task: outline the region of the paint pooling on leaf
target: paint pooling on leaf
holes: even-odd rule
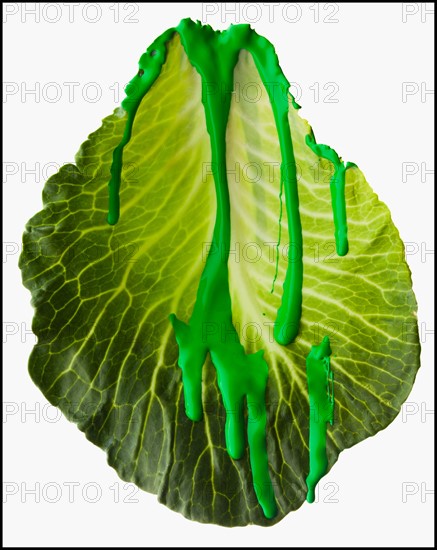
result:
[[[177,364],[178,349],[168,317],[173,312],[187,326],[196,303],[201,274],[206,266],[201,254],[203,243],[210,242],[216,213],[213,180],[207,186],[198,167],[212,159],[200,93],[196,96],[199,74],[187,68],[178,35],[168,43],[167,58],[158,77],[138,107],[131,139],[124,149],[120,223],[108,227],[104,222],[112,154],[124,135],[126,118],[114,115],[84,144],[77,158],[77,167],[65,167],[47,182],[44,196],[45,208],[28,223],[21,260],[24,284],[31,289],[36,309],[33,328],[39,339],[30,359],[30,374],[47,397],[84,431],[89,439],[107,451],[109,461],[122,478],[158,495],[161,502],[192,519],[224,525],[273,524],[301,505],[307,495],[309,402],[304,361],[314,341],[314,327],[336,322],[335,349],[336,398],[342,418],[329,429],[326,444],[329,470],[342,450],[381,430],[393,419],[409,392],[418,366],[418,340],[400,338],[402,324],[414,322],[416,307],[408,270],[402,259],[402,244],[385,206],[378,201],[357,167],[345,174],[351,252],[334,264],[314,260],[314,244],[333,240],[330,185],[314,183],[310,170],[318,158],[304,141],[311,128],[290,107],[288,115],[296,161],[303,170],[298,185],[304,245],[303,308],[299,338],[290,346],[282,346],[269,337],[281,298],[280,292],[270,293],[274,264],[265,253],[256,264],[236,263],[234,253],[227,262],[234,327],[249,357],[263,349],[269,375],[266,398],[269,463],[279,513],[268,521],[256,501],[247,451],[241,460],[230,461],[225,445],[225,415],[209,356],[204,369],[204,420],[194,425],[186,418]],[[279,179],[275,177],[258,185],[230,185],[232,251],[236,242],[250,242],[277,241]],[[252,114],[240,103],[231,116],[227,155],[242,162],[282,160],[271,103],[263,97]],[[236,81],[262,83],[250,53],[242,51],[234,72]],[[265,314],[260,320],[268,325],[256,343],[246,340],[240,329]],[[289,234],[287,212],[283,210],[282,231],[285,245]],[[285,281],[287,263],[280,260],[277,281]],[[321,165],[320,182],[328,181],[332,175]],[[134,178],[126,168],[133,163],[139,168]],[[122,250],[135,249],[134,262]],[[50,243],[51,255],[41,253]],[[89,167],[100,165],[98,173]]]
[[[160,36],[140,59],[140,68],[146,71],[141,77],[135,77],[128,86],[128,96],[121,104],[127,109],[128,117],[123,138],[115,150],[109,186],[109,223],[116,223],[119,217],[119,196],[123,149],[129,140],[136,111],[141,100],[159,75],[165,58],[166,45],[176,31],[180,36],[182,45],[190,61],[202,78],[202,99],[205,109],[207,128],[211,139],[212,165],[217,192],[218,210],[219,217],[227,216],[216,224],[214,237],[218,237],[220,249],[228,250],[229,222],[226,173],[226,155],[225,136],[232,94],[221,92],[233,89],[233,73],[241,50],[246,49],[251,53],[263,82],[266,86],[276,123],[283,164],[288,170],[281,170],[281,189],[285,190],[285,200],[289,221],[289,237],[292,249],[299,251],[298,257],[290,258],[289,266],[283,285],[283,296],[275,324],[275,339],[283,345],[291,343],[298,333],[302,296],[302,234],[300,222],[296,170],[288,118],[288,90],[290,85],[280,69],[277,56],[272,45],[247,25],[233,25],[225,32],[215,31],[209,26],[203,26],[188,19],[183,19],[177,28],[168,30]],[[149,50],[160,52],[150,60]],[[129,96],[130,86],[135,91]],[[207,92],[211,88],[217,92]]]
[[[212,167],[216,192],[217,211],[211,249],[224,251],[219,255],[209,253],[201,279],[193,312],[188,324],[181,322],[173,312],[170,317],[179,348],[179,365],[182,370],[186,413],[191,420],[200,421],[202,414],[202,370],[208,352],[217,370],[217,379],[227,414],[225,431],[227,450],[232,458],[241,459],[244,447],[244,432],[243,419],[234,410],[241,410],[246,398],[249,410],[248,426],[250,458],[256,494],[267,518],[275,517],[277,511],[273,488],[269,477],[265,434],[266,418],[265,399],[268,366],[261,354],[246,355],[232,321],[232,308],[229,287],[228,263],[230,246],[230,207],[226,160],[226,134],[232,95],[222,91],[234,90],[234,71],[241,49],[250,52],[267,91],[274,115],[279,140],[282,159],[281,171],[278,252],[280,241],[282,215],[282,196],[284,192],[289,224],[289,237],[293,252],[298,251],[298,256],[290,257],[284,284],[284,295],[275,321],[274,338],[282,345],[291,344],[298,334],[301,312],[303,272],[302,254],[303,246],[295,159],[288,117],[289,84],[281,70],[273,46],[264,38],[258,35],[247,25],[237,25],[224,32],[215,31],[210,27],[184,19],[177,28],[169,30],[159,37],[141,58],[139,73],[127,87],[127,96],[122,105],[127,111],[128,117],[123,138],[114,153],[110,185],[109,223],[115,223],[119,215],[119,192],[123,149],[130,139],[134,117],[140,102],[158,77],[166,57],[167,43],[177,31],[189,60],[201,76],[207,128],[211,139]],[[344,200],[344,168],[335,152],[326,147],[335,155],[335,173],[332,184],[334,219],[339,255],[345,255],[347,251],[347,230]],[[217,329],[211,333],[204,330],[207,325],[225,328],[225,333],[232,336],[229,342],[218,342],[216,338]],[[254,406],[259,412],[259,419],[255,421],[250,412]],[[278,257],[272,289],[278,273]],[[312,138],[313,151],[320,153]],[[299,108],[292,97],[292,104],[295,109]]]

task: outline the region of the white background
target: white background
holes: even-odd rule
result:
[[[35,9],[33,4],[6,4],[4,71],[7,93],[4,98],[4,242],[5,297],[4,428],[4,505],[5,546],[266,546],[432,546],[433,488],[433,415],[425,411],[433,409],[433,266],[433,209],[433,176],[420,168],[433,169],[433,95],[425,92],[433,87],[433,16],[426,13],[432,4],[338,4],[338,13],[330,16],[336,5],[319,4],[319,17],[311,4],[276,5],[273,15],[266,4],[238,4],[239,20],[225,10],[236,7],[232,4],[147,4],[69,5],[64,4],[38,5],[39,22],[28,10]],[[123,99],[122,87],[137,71],[137,59],[157,36],[189,15],[222,30],[235,22],[252,22],[257,31],[274,43],[285,75],[301,87],[301,115],[312,123],[318,142],[332,145],[344,159],[358,164],[379,196],[388,206],[407,248],[418,303],[423,342],[422,365],[407,405],[389,428],[343,454],[328,476],[322,480],[318,503],[304,506],[272,528],[250,527],[230,529],[190,522],[156,502],[156,497],[126,486],[106,463],[105,453],[87,441],[80,431],[50,408],[27,374],[27,360],[35,339],[29,332],[33,313],[28,291],[22,287],[17,261],[24,224],[41,206],[41,193],[45,177],[55,172],[50,163],[72,162],[80,144]],[[404,162],[417,163],[419,172],[403,179],[401,166]],[[337,84],[336,103],[324,102],[329,81]],[[401,96],[404,82],[410,91],[419,90],[413,95]],[[68,490],[68,482],[77,482],[73,496]],[[37,166],[37,175],[25,172]],[[25,493],[34,486],[37,495]],[[313,95],[318,82],[320,97]],[[206,17],[205,10],[218,13]]]

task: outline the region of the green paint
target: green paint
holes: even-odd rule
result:
[[[276,254],[275,267],[275,271],[270,292],[273,293],[274,289],[275,283],[277,279],[279,268],[279,247],[281,242],[282,232],[282,228],[283,206],[283,199],[282,201],[283,193],[283,182],[281,178],[280,186],[279,199],[280,211],[279,209],[278,228],[278,239],[276,245]]]
[[[298,335],[302,306],[303,262],[302,257],[302,235],[295,161],[288,117],[289,97],[295,109],[301,108],[288,91],[290,85],[281,70],[273,45],[246,25],[232,25],[226,32],[214,31],[210,26],[183,19],[177,27],[166,31],[150,46],[139,62],[139,72],[127,86],[127,96],[122,105],[128,116],[122,140],[114,151],[109,188],[109,204],[108,223],[116,224],[120,213],[119,195],[124,148],[130,139],[135,116],[142,99],[158,77],[166,58],[167,43],[177,31],[188,58],[202,78],[202,98],[211,145],[213,172],[217,203],[216,217],[211,248],[199,284],[196,301],[190,320],[186,324],[171,313],[170,317],[179,349],[179,365],[182,370],[186,415],[195,422],[202,419],[202,368],[209,353],[216,370],[218,383],[226,412],[225,436],[228,453],[235,460],[244,455],[244,402],[248,409],[247,430],[254,489],[266,518],[273,518],[278,511],[269,473],[266,440],[267,413],[265,403],[268,369],[262,350],[254,354],[246,354],[233,324],[228,269],[230,242],[230,205],[226,166],[226,132],[232,96],[228,91],[233,89],[233,75],[242,48],[250,52],[268,93],[277,129],[282,160],[281,169],[278,251],[281,238],[282,200],[284,194],[288,222],[289,260],[283,287],[283,293],[274,328],[274,337],[282,346],[291,343]],[[337,156],[336,176],[331,186],[336,231],[341,255],[347,253],[347,233],[344,197],[344,167]],[[326,437],[324,425],[310,434],[311,464],[316,463],[319,447],[325,449],[322,438]],[[310,401],[315,398],[314,387],[318,387],[317,374],[309,374]],[[326,154],[329,148],[317,145],[309,139],[307,144]],[[308,356],[309,365],[316,361],[314,347]],[[278,255],[272,291],[278,272]],[[311,444],[316,432],[319,436],[316,443]],[[224,254],[214,254],[218,249]]]
[[[320,479],[325,475],[328,464],[326,449],[327,423],[333,424],[334,410],[333,373],[330,368],[330,356],[332,352],[330,345],[329,337],[325,336],[319,345],[312,346],[306,360],[307,380],[309,396],[310,412],[309,455],[310,469],[306,481],[308,489],[307,502],[313,503],[315,498],[315,488]]]
[[[336,249],[338,256],[345,256],[348,251],[348,235],[345,193],[345,174],[347,169],[355,166],[355,164],[349,162],[345,164],[335,151],[327,145],[317,144],[313,134],[308,134],[305,139],[306,143],[316,155],[332,162],[334,168],[334,172],[330,182],[331,200],[334,220]]]
[[[167,52],[166,48],[166,44],[172,37],[174,33],[174,29],[170,29],[158,37],[141,57],[139,61],[139,70],[137,74],[129,83],[126,88],[126,97],[121,104],[127,115],[127,119],[124,133],[122,139],[119,144],[114,150],[111,168],[111,178],[109,184],[109,205],[107,221],[112,225],[116,224],[119,218],[120,212],[120,202],[119,195],[122,166],[123,151],[125,146],[129,141],[131,136],[133,124],[137,110],[143,98],[158,77],[165,61]]]
[[[272,44],[249,28],[251,40],[250,44],[243,44],[239,47],[249,50],[252,54],[259,73],[268,93],[274,116],[279,139],[282,160],[281,165],[281,195],[284,188],[289,234],[288,265],[283,286],[282,301],[278,311],[274,327],[274,337],[277,342],[283,345],[288,345],[295,339],[298,333],[302,308],[303,260],[302,228],[299,211],[299,202],[295,160],[288,116],[289,106],[289,97],[288,92],[290,84],[280,69],[278,59]],[[227,32],[232,31],[232,26]]]
[[[217,200],[217,211],[211,250],[223,250],[224,254],[209,253],[200,281],[195,305],[188,324],[178,320],[175,314],[170,316],[179,348],[179,365],[182,369],[186,412],[191,420],[200,420],[202,416],[201,390],[202,370],[208,352],[217,371],[217,379],[226,412],[225,436],[227,449],[232,459],[239,459],[243,456],[245,444],[243,406],[246,399],[248,410],[248,438],[254,489],[265,516],[272,519],[277,513],[275,497],[269,474],[266,444],[266,424],[267,420],[265,397],[268,374],[268,366],[261,351],[255,354],[246,354],[233,324],[228,272],[228,260],[230,244],[230,211],[229,192],[226,171],[226,130],[231,102],[231,93],[222,94],[221,90],[233,90],[233,73],[242,44],[247,44],[250,51],[252,32],[247,25],[235,26],[225,33],[215,32],[209,27],[202,27],[188,20],[183,20],[178,28],[182,44],[189,59],[201,76],[204,93],[202,99],[205,110],[207,129],[211,138],[212,164]]]
[[[108,222],[113,225],[118,221],[120,208],[119,195],[123,150],[130,138],[135,114],[142,99],[159,75],[166,56],[166,44],[177,31],[189,60],[202,77],[203,99],[211,142],[225,139],[231,94],[217,90],[228,90],[223,84],[233,86],[233,70],[238,60],[239,52],[244,48],[251,53],[269,96],[277,128],[282,159],[281,168],[281,186],[285,191],[285,198],[289,228],[289,261],[283,288],[283,294],[274,329],[274,337],[279,343],[286,345],[292,342],[298,334],[302,304],[303,265],[302,256],[302,231],[300,218],[295,161],[288,119],[289,99],[288,89],[290,85],[281,70],[273,45],[247,25],[233,25],[225,32],[215,31],[208,25],[204,26],[184,18],[176,28],[170,29],[157,38],[140,59],[140,71],[129,84],[127,89],[128,97],[121,103],[128,115],[124,135],[118,147],[114,150],[109,187],[109,207]],[[225,155],[221,155],[218,164],[213,164],[213,172],[216,184],[220,168],[225,166]],[[223,100],[223,106],[218,108],[218,96]],[[225,258],[228,248],[218,248],[225,251]],[[214,95],[216,100],[210,101]]]
[[[291,94],[290,93],[291,101],[291,102],[294,108],[297,110],[301,109],[301,107],[296,101],[293,95]]]

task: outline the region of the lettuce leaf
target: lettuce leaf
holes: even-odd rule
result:
[[[340,257],[336,255],[329,183],[333,168],[332,163],[317,156],[306,142],[313,131],[293,107],[288,111],[299,180],[298,185],[304,248],[303,306],[300,332],[294,343],[283,347],[273,339],[273,327],[281,299],[288,258],[287,217],[280,185],[280,149],[269,97],[248,51],[241,51],[234,75],[235,85],[227,131],[227,165],[231,206],[231,252],[228,264],[234,325],[247,354],[262,350],[269,366],[267,446],[271,476],[279,511],[274,520],[265,519],[254,492],[248,454],[236,462],[229,457],[225,444],[225,412],[210,358],[203,369],[203,420],[193,423],[185,414],[177,345],[169,316],[174,311],[180,320],[189,321],[212,236],[216,209],[209,136],[206,129],[201,80],[175,34],[169,45],[167,58],[160,75],[140,104],[123,158],[120,221],[114,226],[107,225],[108,187],[113,151],[122,138],[127,114],[118,108],[81,147],[74,165],[66,165],[46,182],[43,193],[44,208],[27,223],[20,262],[24,284],[31,292],[35,313],[32,329],[39,339],[29,359],[29,374],[45,396],[85,433],[88,439],[106,451],[108,461],[121,478],[157,495],[160,502],[190,519],[230,526],[250,524],[272,525],[304,503],[309,465],[308,446],[309,407],[304,360],[313,345],[328,333],[333,351],[331,365],[335,375],[335,422],[326,433],[329,470],[341,452],[390,425],[411,389],[420,361],[416,314],[417,308],[402,242],[385,205],[380,202],[356,166],[347,169],[345,190],[348,226],[349,254]]]

